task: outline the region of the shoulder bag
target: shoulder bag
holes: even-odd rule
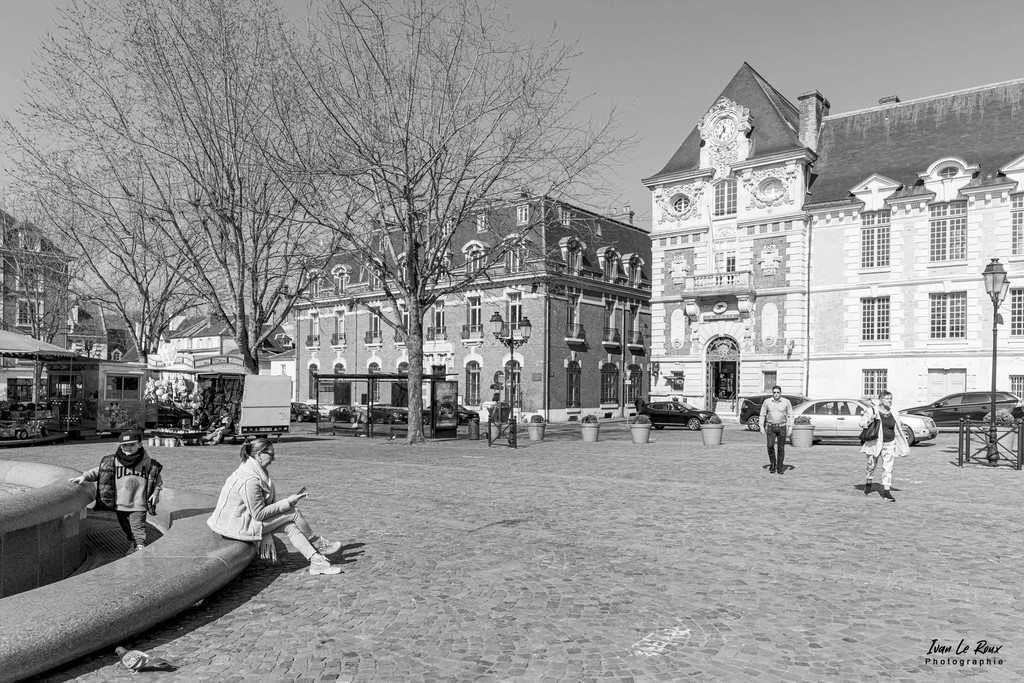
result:
[[[876,416],[869,424],[867,427],[863,428],[859,436],[861,444],[871,441],[873,441],[879,438],[880,418]]]

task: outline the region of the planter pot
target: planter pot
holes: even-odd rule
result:
[[[724,428],[724,424],[701,424],[701,430],[702,438],[704,445],[711,446],[721,445]]]
[[[639,424],[635,425],[630,425],[630,429],[632,441],[633,444],[645,444],[649,443],[649,439],[651,428],[651,424]]]
[[[543,441],[546,424],[544,423],[527,423],[527,427],[530,441]]]
[[[495,422],[489,422],[488,425],[490,440],[492,442],[496,441],[500,436],[500,425]]]
[[[799,448],[807,448],[813,446],[813,441],[814,425],[793,425],[791,436],[791,446]]]
[[[584,423],[581,425],[583,441],[586,442],[597,442],[599,439],[599,423]]]

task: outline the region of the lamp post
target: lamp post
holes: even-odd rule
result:
[[[990,465],[995,466],[999,460],[996,430],[997,357],[998,325],[1002,322],[1002,318],[998,310],[1008,291],[1009,281],[1006,271],[997,258],[993,258],[982,273],[986,291],[989,295],[993,305],[992,349],[991,400],[990,412],[989,437],[987,447],[987,458]]]
[[[495,311],[489,322],[494,336],[497,341],[508,348],[510,353],[510,359],[509,368],[505,378],[506,387],[505,394],[509,402],[508,444],[513,448],[517,448],[517,441],[516,424],[511,393],[510,391],[512,371],[514,362],[514,349],[528,342],[532,331],[532,327],[528,317],[523,317],[516,328],[504,321],[499,312]]]

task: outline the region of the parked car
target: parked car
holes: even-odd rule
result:
[[[408,408],[385,405],[374,405],[370,411],[364,406],[339,406],[332,409],[328,415],[329,421],[333,423],[365,423],[369,421],[367,416],[372,416],[372,423],[377,424],[405,424],[408,420]]]
[[[456,405],[454,409],[457,415],[459,425],[466,425],[470,420],[475,419],[479,420],[479,413],[468,409],[460,405]],[[431,406],[428,405],[424,407],[423,417],[425,425],[430,419]],[[441,403],[442,409],[450,411],[452,408],[450,403]]]
[[[290,417],[291,421],[300,422],[312,422],[317,420],[317,413],[314,407],[304,403],[291,402]]]
[[[937,425],[943,427],[958,426],[961,417],[980,422],[990,412],[992,392],[961,392],[948,395],[930,404],[906,409],[900,412],[916,415],[927,416],[934,420]],[[1020,399],[1010,392],[997,391],[996,396],[996,410],[1003,410],[1010,411]]]
[[[192,413],[177,406],[172,403],[164,401],[158,401],[156,404],[156,410],[157,418],[155,428],[177,428],[182,426],[182,420],[188,420],[190,424],[193,417]]]
[[[739,423],[746,425],[749,430],[754,431],[759,431],[760,427],[759,419],[761,407],[764,401],[772,397],[772,394],[767,393],[741,398],[739,406]],[[783,394],[783,397],[789,399],[794,408],[799,405],[807,401],[807,397],[799,395],[789,395]]]
[[[862,415],[871,408],[868,401],[860,399],[841,398],[839,399],[821,399],[809,400],[794,409],[795,416],[806,415],[814,427],[814,437],[825,439],[850,439],[858,441],[862,428],[859,423]],[[904,425],[904,433],[910,446],[922,441],[933,439],[938,435],[938,427],[930,417],[909,414],[901,411],[899,416]]]
[[[654,429],[662,429],[668,425],[676,425],[685,426],[691,430],[699,430],[701,426],[715,415],[712,411],[700,410],[683,402],[668,401],[643,404],[637,414],[643,414],[648,416]]]

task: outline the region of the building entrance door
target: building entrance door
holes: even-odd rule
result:
[[[732,338],[720,337],[713,340],[708,347],[706,365],[707,370],[706,395],[705,405],[711,410],[718,412],[732,413],[736,412],[736,405],[739,374],[740,356],[738,346]]]

